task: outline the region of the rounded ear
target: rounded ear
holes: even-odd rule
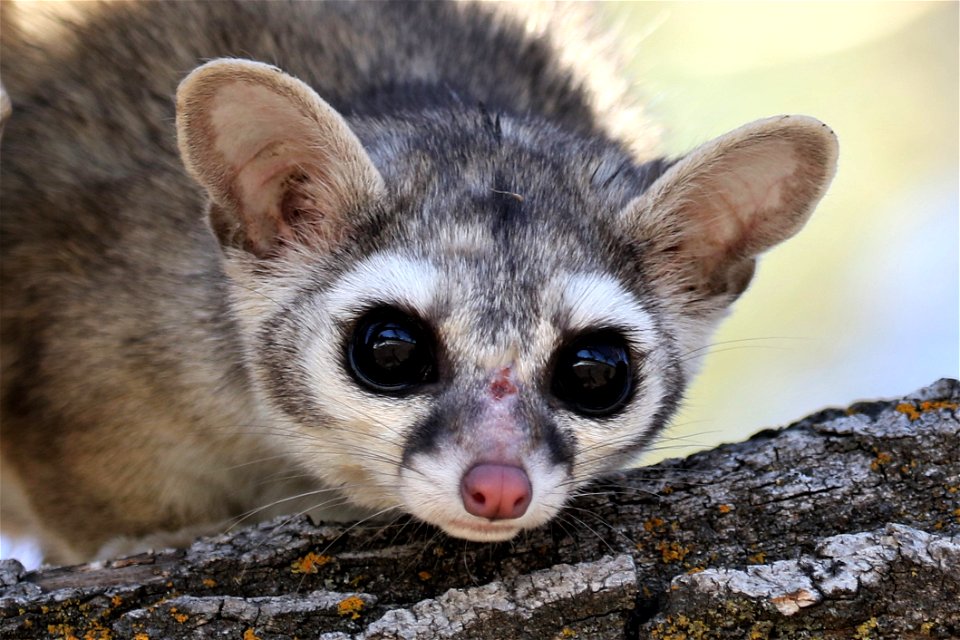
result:
[[[620,216],[626,232],[643,245],[654,285],[691,294],[698,299],[725,295],[724,303],[732,302],[749,284],[758,255],[797,233],[807,221],[835,175],[838,147],[836,136],[825,124],[807,116],[780,116],[753,122],[705,144],[672,165],[645,193],[629,203]]]
[[[188,171],[209,193],[211,223],[222,245],[240,247],[260,257],[272,255],[285,245],[304,245],[321,249],[337,239],[352,212],[379,196],[384,190],[383,180],[360,143],[341,116],[304,83],[271,66],[247,60],[218,59],[197,68],[182,81],[177,92],[177,131],[180,154]]]

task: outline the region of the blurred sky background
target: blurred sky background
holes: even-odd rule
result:
[[[755,280],[722,328],[681,413],[659,451],[650,452],[645,462],[747,437],[761,428],[786,424],[825,406],[844,406],[855,400],[896,397],[944,377],[960,375],[960,283],[958,179],[958,3],[950,2],[694,3],[643,2],[605,4],[605,16],[618,31],[630,63],[629,70],[653,120],[664,125],[663,145],[673,156],[749,121],[775,114],[808,114],[827,122],[840,138],[840,164],[834,184],[804,231],[762,259]]]
[[[652,119],[664,126],[664,149],[674,156],[749,121],[775,114],[808,114],[825,121],[837,132],[841,143],[840,168],[831,190],[802,234],[765,256],[751,286],[716,337],[716,345],[689,394],[687,404],[659,448],[645,457],[645,463],[746,437],[764,427],[784,425],[825,406],[845,406],[856,400],[900,396],[942,377],[960,375],[960,320],[958,166],[958,4],[954,2],[694,3],[608,3],[600,9],[618,33],[621,47],[632,61],[628,69]],[[35,566],[35,554],[11,547],[5,539],[0,556],[16,555]]]

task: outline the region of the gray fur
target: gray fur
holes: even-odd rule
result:
[[[412,509],[384,488],[419,462],[479,446],[489,362],[509,353],[526,372],[513,420],[524,435],[523,455],[542,455],[577,484],[626,461],[653,438],[673,412],[693,369],[682,362],[747,285],[756,254],[798,229],[832,175],[832,147],[811,132],[811,162],[789,176],[798,222],[787,230],[761,228],[759,241],[724,247],[706,286],[680,260],[692,232],[643,198],[665,172],[678,187],[699,195],[698,162],[643,161],[632,154],[633,140],[611,138],[603,111],[575,70],[564,67],[546,37],[526,34],[519,21],[483,6],[436,3],[223,2],[78,4],[84,19],[68,18],[62,36],[45,42],[22,28],[21,6],[3,2],[2,78],[14,106],[3,137],[2,276],[4,527],[38,534],[52,560],[82,560],[118,537],[136,538],[206,522],[215,525],[273,500],[322,486],[343,486],[335,499],[368,509]],[[207,196],[184,171],[174,136],[174,95],[179,81],[202,62],[226,56],[268,62],[306,83],[346,119],[386,187],[336,220],[338,239],[322,249],[306,244],[285,258],[247,253],[230,215],[212,204],[214,234],[207,219]],[[425,316],[447,346],[439,385],[394,408],[417,418],[381,428],[381,413],[360,431],[337,420],[337,408],[318,395],[309,374],[314,364],[338,381],[343,362],[310,363],[311,341],[319,338],[324,353],[337,354],[349,322],[328,318],[322,302],[364,259],[395,253],[430,266],[439,281]],[[605,273],[629,291],[652,325],[633,345],[643,373],[636,409],[597,425],[567,415],[548,394],[550,352],[568,336],[566,311],[551,283],[563,274]],[[321,471],[314,455],[330,455],[346,469],[371,452],[395,466],[370,472],[378,489],[360,498],[346,471]],[[616,446],[600,463],[580,457],[587,432],[608,429]],[[263,488],[265,477],[298,468],[316,479]],[[346,405],[385,407],[389,404],[358,388],[339,400]],[[290,501],[257,514],[296,510],[300,502]],[[763,138],[750,130],[746,144]]]

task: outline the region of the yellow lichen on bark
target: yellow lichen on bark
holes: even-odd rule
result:
[[[326,565],[334,559],[330,556],[324,555],[320,555],[310,552],[308,554],[292,563],[291,568],[292,573],[297,574],[313,574],[317,573],[319,567]]]
[[[341,601],[338,605],[338,613],[342,616],[350,615],[353,620],[360,618],[360,612],[363,608],[364,604],[363,600],[356,596],[351,596]]]

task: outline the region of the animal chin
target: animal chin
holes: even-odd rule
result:
[[[476,542],[496,542],[510,540],[520,531],[522,527],[512,524],[479,520],[458,519],[436,524],[448,534],[455,537]]]

